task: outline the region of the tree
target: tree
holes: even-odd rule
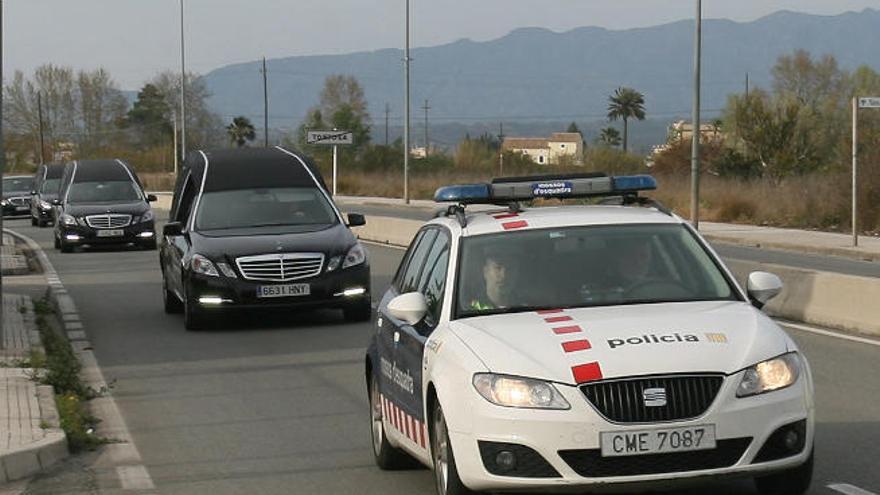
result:
[[[352,114],[366,124],[369,124],[370,118],[367,108],[367,103],[365,99],[364,92],[360,84],[354,76],[346,75],[330,75],[325,80],[324,86],[320,95],[320,109],[325,116],[332,116],[344,106],[349,106]]]
[[[575,122],[571,122],[568,127],[566,131],[566,132],[571,133],[581,133],[580,129],[579,128]]]
[[[128,103],[106,70],[100,68],[93,71],[80,71],[77,76],[77,101],[79,124],[81,131],[79,136],[80,154],[91,154],[100,148],[116,141],[118,130],[124,123]]]
[[[253,125],[247,117],[240,116],[234,118],[231,124],[226,127],[227,133],[231,142],[240,148],[245,146],[247,142],[253,141],[256,136],[255,130]]]
[[[186,148],[191,149],[221,144],[225,141],[223,132],[224,128],[221,118],[210,110],[208,103],[210,93],[203,78],[191,73],[186,73]],[[179,108],[180,102],[180,87],[181,77],[179,73],[172,71],[166,71],[159,74],[150,81],[164,97],[169,108]]]
[[[622,118],[624,124],[623,139],[623,152],[628,151],[628,121],[633,118],[640,120],[645,120],[645,103],[643,94],[631,88],[619,87],[613,95],[609,96],[608,117],[610,121],[615,121]]]
[[[173,127],[169,120],[171,113],[166,97],[154,84],[148,83],[138,92],[137,98],[128,114],[125,121],[127,126],[136,127],[142,144],[155,145],[172,135]]]
[[[349,147],[344,147],[339,151],[345,159],[350,159],[355,155],[363,152],[369,145],[371,138],[370,116],[368,112],[363,90],[354,76],[332,75],[326,78],[324,86],[321,92],[319,105],[310,109],[298,131],[299,146],[306,150],[318,151],[306,145],[306,137],[308,130],[335,129],[351,131],[353,135],[353,145]]]
[[[615,147],[620,146],[621,142],[621,138],[620,133],[616,128],[612,127],[609,127],[601,129],[599,137],[597,140],[598,143],[604,145],[608,147]]]

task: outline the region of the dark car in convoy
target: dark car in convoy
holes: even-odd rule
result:
[[[156,201],[155,195],[147,195],[133,169],[124,161],[107,159],[75,161],[66,165],[58,198],[54,201],[56,218],[54,234],[55,246],[63,252],[71,252],[75,246],[122,245],[132,244],[147,249],[156,249],[157,244],[154,223],[154,214],[148,202]]]
[[[27,215],[30,209],[30,197],[33,186],[33,176],[8,176],[2,178],[2,199],[0,199],[0,205],[2,205],[2,214],[4,217],[9,216],[22,216]]]
[[[349,228],[365,224],[363,215],[349,214],[345,219],[333,202],[319,173],[307,158],[295,152],[278,147],[266,149],[249,149],[195,152],[188,156],[177,180],[169,221],[164,228],[160,251],[165,307],[167,313],[184,312],[184,327],[191,330],[203,328],[207,318],[229,309],[267,309],[297,310],[320,307],[342,309],[347,320],[360,321],[370,319],[370,272],[366,251]]]
[[[54,222],[54,208],[53,203],[58,197],[61,184],[65,168],[65,164],[44,164],[39,167],[34,177],[34,184],[30,204],[31,224],[34,226],[44,227]]]

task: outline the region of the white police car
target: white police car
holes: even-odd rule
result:
[[[429,221],[415,237],[378,309],[377,328],[365,357],[374,451],[378,467],[391,470],[416,460],[434,469],[438,494],[517,490],[560,491],[660,488],[705,477],[753,476],[760,494],[799,494],[807,491],[812,477],[814,424],[813,386],[809,366],[792,339],[759,309],[782,289],[781,280],[769,273],[753,272],[744,291],[708,244],[687,223],[637,192],[657,187],[650,176],[611,177],[596,175],[499,179],[487,184],[441,188],[434,199],[453,203],[446,216]],[[540,198],[581,198],[619,195],[615,205],[520,207],[520,202]],[[493,211],[465,212],[467,204],[510,205]]]

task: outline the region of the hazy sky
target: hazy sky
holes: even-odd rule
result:
[[[107,67],[123,89],[135,89],[159,70],[179,67],[179,0],[6,0],[3,4],[3,75],[18,69],[27,71],[48,62],[82,68]],[[339,53],[403,46],[404,0],[185,0],[186,15],[187,69],[203,73],[228,63],[294,55]],[[497,38],[518,27],[539,26],[559,31],[590,25],[616,29],[648,26],[693,17],[695,1],[686,0],[412,0],[413,46],[429,46],[466,38],[485,40]],[[880,0],[703,0],[704,17],[748,21],[782,9],[829,15],[871,7],[880,8]]]

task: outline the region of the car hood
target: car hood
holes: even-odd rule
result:
[[[82,216],[111,213],[116,214],[124,214],[139,215],[144,213],[151,208],[146,202],[140,201],[136,202],[120,203],[91,203],[93,204],[84,203],[66,204],[64,208],[65,213],[75,216]]]
[[[260,234],[250,228],[247,235],[238,231],[211,231],[207,233],[194,232],[190,234],[194,252],[216,259],[225,258],[232,263],[235,257],[279,253],[304,252],[320,252],[328,255],[343,254],[355,244],[356,238],[343,223],[330,226],[313,227],[297,232],[284,231]]]
[[[724,301],[654,304],[572,309],[561,312],[541,314],[534,312],[466,318],[452,322],[451,329],[483,362],[491,372],[544,379],[561,383],[574,384],[599,379],[655,374],[710,372],[732,373],[785,352],[793,345],[783,331],[764,314],[745,302]]]

